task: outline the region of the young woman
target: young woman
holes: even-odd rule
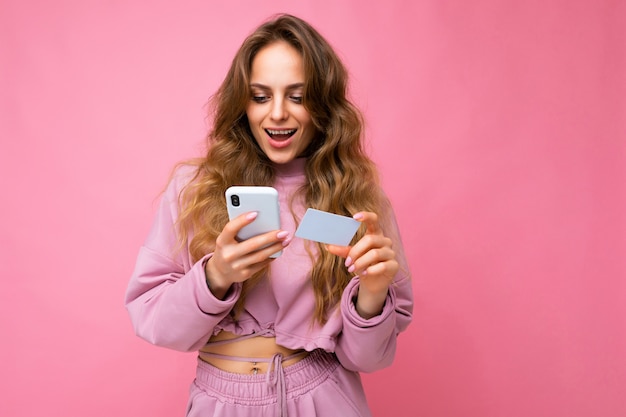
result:
[[[191,387],[187,416],[370,416],[358,372],[370,372],[391,365],[395,352],[397,335],[408,327],[412,316],[412,293],[410,277],[393,212],[380,187],[375,166],[362,149],[362,116],[346,97],[347,73],[338,56],[314,28],[295,16],[282,15],[259,26],[242,44],[222,85],[213,98],[213,124],[205,157],[178,167],[163,196],[153,227],[140,251],[125,301],[137,334],[151,343],[182,351],[199,351],[197,375]],[[255,221],[256,212],[247,213],[228,221],[224,191],[233,184],[274,186],[279,192],[282,228],[241,242],[235,238],[239,229]],[[351,217],[363,223],[349,247],[317,244],[292,236],[308,207]],[[282,249],[280,258],[269,256]]]

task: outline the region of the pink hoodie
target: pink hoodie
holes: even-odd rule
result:
[[[306,250],[306,241],[295,237],[279,258],[272,262],[269,276],[262,280],[246,296],[245,309],[235,322],[229,314],[241,292],[241,284],[235,285],[224,300],[216,299],[207,287],[203,265],[211,255],[209,253],[194,264],[186,247],[179,249],[175,228],[178,211],[178,195],[190,177],[191,171],[185,168],[178,171],[164,194],[150,233],[140,251],[126,294],[125,303],[137,334],[152,344],[183,351],[195,351],[203,347],[211,336],[225,330],[240,335],[244,335],[270,329],[278,344],[291,349],[320,349],[335,353],[343,366],[352,371],[369,372],[391,365],[395,353],[397,335],[408,326],[412,318],[413,301],[410,275],[397,230],[395,219],[388,219],[386,236],[398,236],[393,245],[401,267],[391,287],[382,314],[367,320],[361,318],[356,311],[353,300],[358,292],[359,278],[354,276],[344,291],[340,304],[329,315],[329,319],[323,326],[312,320],[315,302],[309,275],[311,260]],[[278,190],[281,208],[281,229],[289,231],[293,237],[297,226],[289,209],[289,199],[293,192],[306,181],[304,173],[305,159],[298,159],[289,164],[276,166],[277,178],[274,187]],[[306,209],[301,202],[295,201],[293,208],[300,219]],[[315,245],[309,245],[310,249],[315,252]]]

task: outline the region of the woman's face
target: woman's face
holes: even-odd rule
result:
[[[259,51],[253,60],[250,78],[251,97],[246,112],[251,130],[257,143],[270,160],[278,164],[288,163],[302,154],[313,139],[315,131],[310,115],[301,102],[305,80],[302,59],[298,51],[285,42],[280,41],[270,44]]]

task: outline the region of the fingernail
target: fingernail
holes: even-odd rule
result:
[[[291,238],[287,239],[286,238],[283,242],[282,240],[282,246],[285,247],[289,245],[292,240]]]
[[[352,260],[351,257],[348,256],[345,261],[345,266],[348,267],[352,264]]]
[[[250,220],[254,219],[258,216],[258,212],[251,212],[246,215],[246,219]]]
[[[362,217],[364,217],[362,213],[358,213],[353,216],[353,218],[356,220],[360,220],[364,218]]]
[[[355,265],[353,265],[349,267],[348,270],[349,273],[353,273],[354,272],[356,268],[355,269]]]
[[[367,270],[365,270],[361,272],[360,275],[361,276],[366,276],[367,274]]]
[[[280,239],[287,238],[285,237],[289,236],[289,232],[285,231],[281,231],[277,233],[276,237]]]

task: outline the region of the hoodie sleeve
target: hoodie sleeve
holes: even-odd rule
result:
[[[241,285],[234,285],[224,300],[217,299],[209,290],[206,280],[204,266],[211,254],[206,255],[195,263],[191,260],[186,243],[182,248],[178,241],[176,231],[176,222],[178,210],[178,197],[186,176],[177,172],[163,195],[149,234],[139,251],[134,271],[128,285],[125,297],[125,305],[129,313],[136,334],[152,344],[181,351],[194,351],[200,349],[209,340],[215,326],[230,312],[241,292]]]
[[[403,250],[400,236],[393,213],[390,213],[390,220],[385,228],[386,235],[393,239],[395,252],[400,266],[399,270],[391,285],[381,314],[368,319],[362,318],[356,310],[356,299],[359,287],[359,277],[354,277],[342,293],[341,310],[343,325],[342,331],[337,338],[336,355],[345,368],[359,372],[372,372],[390,366],[393,361],[396,350],[396,343],[398,335],[407,328],[412,319],[413,305],[413,295],[409,267]]]

